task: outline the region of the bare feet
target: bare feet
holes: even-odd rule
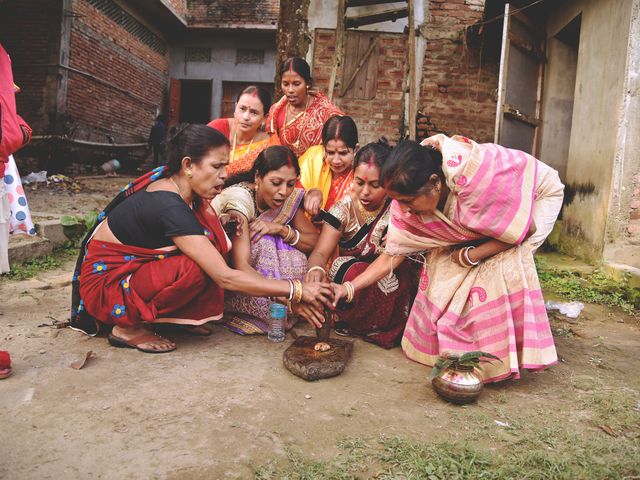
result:
[[[175,350],[177,344],[161,336],[142,326],[126,328],[125,327],[115,326],[113,329],[109,338],[110,343],[115,346],[136,348],[144,352],[151,353],[163,353]]]

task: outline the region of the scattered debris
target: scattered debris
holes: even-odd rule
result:
[[[558,310],[561,314],[566,316],[566,317],[574,319],[578,317],[584,308],[584,304],[580,302],[575,301],[569,302],[559,302],[547,301],[545,304],[547,311]]]
[[[514,428],[507,422],[503,422],[498,420],[494,420],[494,421],[498,426],[506,428]]]
[[[599,428],[601,428],[604,432],[613,437],[618,437],[618,435],[610,426],[606,425],[600,425]]]
[[[88,351],[84,356],[84,357],[71,363],[70,367],[75,369],[78,370],[83,368],[91,357],[95,356],[96,355],[92,351]]]

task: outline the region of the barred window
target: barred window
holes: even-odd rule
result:
[[[185,62],[204,62],[206,63],[211,62],[211,48],[201,47],[185,47]]]
[[[261,49],[248,49],[238,48],[236,52],[236,64],[264,64],[264,55],[265,51]]]

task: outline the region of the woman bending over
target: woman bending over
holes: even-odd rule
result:
[[[556,171],[526,153],[492,144],[480,145],[464,137],[437,135],[424,140],[423,145],[410,141],[402,141],[394,150],[382,169],[383,183],[388,195],[393,198],[388,236],[385,251],[370,267],[351,283],[356,293],[389,273],[389,268],[399,264],[405,255],[424,251],[425,257],[417,293],[402,340],[403,350],[410,359],[432,366],[439,355],[480,350],[494,354],[502,361],[483,366],[484,382],[520,377],[520,369],[541,370],[557,362],[557,356],[534,262],[533,254],[551,231],[562,205],[563,187]],[[337,299],[345,297],[351,286],[335,285]]]

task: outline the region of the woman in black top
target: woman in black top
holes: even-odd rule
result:
[[[223,317],[224,289],[257,296],[277,296],[297,300],[297,309],[305,318],[319,320],[323,304],[328,305],[331,293],[328,283],[302,283],[283,280],[267,280],[258,274],[231,269],[225,261],[231,244],[209,202],[221,191],[225,179],[229,153],[229,141],[213,128],[194,124],[180,134],[170,146],[168,166],[156,169],[128,185],[99,216],[100,223],[86,236],[74,276],[72,326],[88,333],[97,333],[97,325],[104,324],[114,327],[108,339],[113,346],[130,347],[151,353],[163,353],[177,348],[173,342],[152,332],[146,325],[150,323],[172,323],[186,325],[199,325]]]

